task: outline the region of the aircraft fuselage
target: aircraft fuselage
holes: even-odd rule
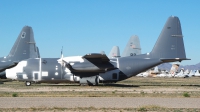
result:
[[[147,69],[157,65],[161,63],[161,61],[157,59],[141,59],[132,57],[128,58],[122,58],[110,59],[110,62],[116,69],[104,71],[92,63],[81,57],[67,57],[62,59],[70,65],[74,70],[75,71],[70,70],[67,66],[66,63],[62,63],[59,58],[46,58],[28,59],[20,62],[16,67],[9,69],[6,70],[6,75],[8,78],[15,79],[21,81],[42,82],[73,82],[77,82],[83,84],[90,82],[88,83],[96,84],[106,82],[115,82],[123,80],[136,75],[141,72],[142,72]]]

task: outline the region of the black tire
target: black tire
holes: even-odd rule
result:
[[[2,75],[1,77],[0,75],[0,79],[7,79],[6,75]]]
[[[27,81],[25,83],[26,86],[31,86],[31,82]]]

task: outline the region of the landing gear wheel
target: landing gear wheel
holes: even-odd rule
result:
[[[25,83],[26,86],[31,86],[31,82],[27,81]]]

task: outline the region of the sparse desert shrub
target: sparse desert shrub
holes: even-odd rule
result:
[[[140,94],[144,95],[146,93],[143,91],[141,91]]]
[[[190,97],[189,93],[185,92],[183,94],[184,97]]]
[[[139,110],[137,111],[143,111],[141,112],[147,111],[147,108],[143,107],[141,107],[137,109]]]
[[[139,111],[143,111],[141,112],[148,111],[158,111],[159,112],[164,110],[164,108],[156,105],[146,105],[148,106],[143,106],[137,109]]]
[[[17,93],[13,93],[12,96],[13,97],[18,97],[18,94]]]

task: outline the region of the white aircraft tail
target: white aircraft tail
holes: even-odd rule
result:
[[[200,74],[198,69],[197,71],[196,69],[195,76],[198,76],[199,78]]]
[[[159,73],[158,66],[155,67],[153,72],[155,73]]]
[[[173,77],[179,77],[183,76],[183,72],[184,74],[183,69],[181,69],[179,73]]]
[[[194,76],[194,74],[192,70],[190,70],[190,72],[188,76],[190,77]]]

